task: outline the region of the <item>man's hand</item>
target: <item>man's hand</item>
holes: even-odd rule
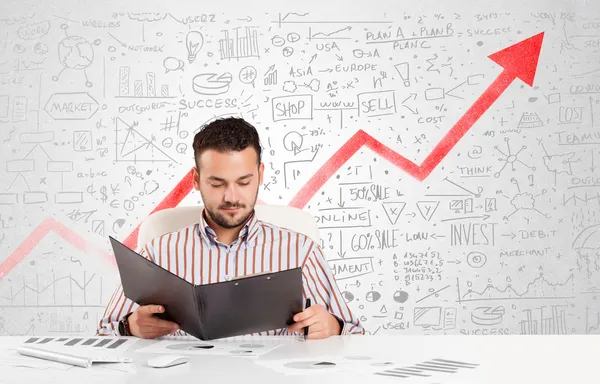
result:
[[[341,331],[339,322],[332,314],[327,311],[325,307],[319,304],[316,304],[295,315],[293,319],[295,323],[288,327],[288,332],[292,333],[297,331],[301,331],[304,327],[309,326],[307,339],[323,339],[333,335],[339,335]]]
[[[148,305],[138,307],[134,313],[128,318],[130,333],[135,336],[146,339],[151,339],[167,335],[176,331],[180,328],[176,323],[157,318],[152,314],[164,312],[164,308],[159,305]]]

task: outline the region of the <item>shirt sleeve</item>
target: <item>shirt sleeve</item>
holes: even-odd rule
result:
[[[358,318],[354,316],[344,299],[336,282],[332,272],[324,256],[320,247],[313,241],[308,239],[305,243],[306,256],[302,265],[303,283],[303,294],[304,298],[310,297],[312,302],[323,305],[329,312],[343,323],[341,331],[341,335],[355,334],[364,334],[365,332]]]
[[[121,283],[115,290],[104,312],[103,316],[98,325],[96,334],[100,336],[120,336],[118,330],[118,323],[124,316],[135,311],[140,306],[126,297],[125,297]],[[141,251],[139,254],[154,263],[154,251],[151,243],[148,243]]]

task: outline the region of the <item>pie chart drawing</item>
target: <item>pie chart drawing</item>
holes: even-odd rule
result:
[[[366,294],[366,300],[369,302],[374,302],[378,301],[381,297],[381,295],[379,292],[375,291],[371,291]]]
[[[408,299],[408,293],[401,290],[399,290],[395,292],[393,296],[394,301],[398,303],[403,303],[407,301]]]
[[[354,296],[351,292],[347,291],[345,291],[341,294],[343,295],[345,299],[348,303],[354,300]]]
[[[293,369],[306,370],[323,370],[330,369],[336,367],[336,363],[325,361],[300,361],[298,362],[289,362],[284,364],[284,367]]]
[[[202,95],[217,95],[225,93],[229,90],[230,83],[232,82],[232,75],[228,72],[218,75],[215,73],[208,73],[200,74],[194,77],[192,81],[192,87],[195,92]]]
[[[173,350],[194,350],[203,349],[205,350],[214,348],[214,345],[206,344],[194,344],[187,343],[183,344],[178,344],[168,345],[167,348]]]
[[[292,150],[296,156],[300,151],[301,146],[302,148],[303,142],[303,136],[299,133],[295,131],[294,131],[287,133],[283,140],[285,149],[288,151],[292,152]]]

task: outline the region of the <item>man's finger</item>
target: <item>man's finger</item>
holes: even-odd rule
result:
[[[294,321],[297,322],[304,320],[313,316],[317,313],[317,308],[318,307],[315,306],[308,308],[301,312],[295,315],[293,318]]]
[[[164,332],[166,331],[158,332],[154,331],[150,331],[142,334],[141,337],[145,339],[153,339],[164,336],[168,335],[172,332]]]
[[[179,329],[179,325],[175,323],[170,321],[160,319],[153,317],[148,317],[143,319],[141,322],[143,326],[154,327],[164,329]]]
[[[166,328],[152,327],[147,326],[143,328],[143,332],[145,333],[152,334],[157,334],[164,335],[176,332],[176,330]]]
[[[301,321],[293,324],[287,329],[291,332],[295,332],[308,326],[309,327],[318,322],[318,317],[314,316],[313,316]]]
[[[160,305],[146,305],[139,308],[145,313],[150,314],[159,313],[163,313],[164,311],[164,307]]]

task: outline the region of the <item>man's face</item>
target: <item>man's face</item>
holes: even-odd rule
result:
[[[251,215],[257,199],[258,189],[263,180],[264,164],[258,165],[257,153],[251,146],[241,151],[223,152],[212,150],[205,150],[197,160],[198,168],[194,168],[194,188],[200,191],[207,214],[217,225],[227,229],[235,228],[243,224]]]

